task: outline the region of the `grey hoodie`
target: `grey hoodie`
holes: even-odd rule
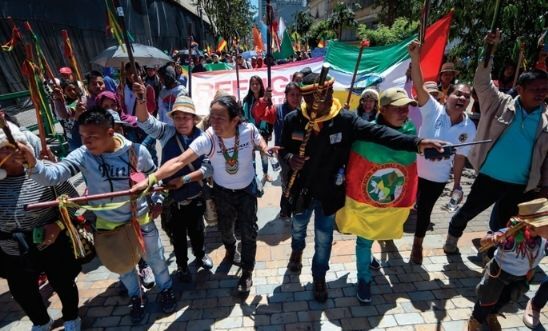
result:
[[[112,153],[106,153],[96,156],[91,154],[84,145],[73,151],[59,163],[51,164],[38,161],[31,173],[31,178],[40,184],[49,186],[62,183],[79,172],[85,177],[89,195],[126,190],[130,189],[129,178],[130,169],[129,150],[133,145],[138,159],[137,171],[149,174],[155,171],[156,167],[147,149],[139,144],[134,144],[120,135],[115,134],[123,143],[121,148]],[[124,223],[130,220],[131,216],[130,204],[128,203],[119,208],[111,210],[95,211],[96,216],[113,223]],[[127,201],[129,197],[125,196],[116,198],[90,201],[90,205],[95,206],[106,203]],[[137,202],[138,209],[137,216],[141,216],[148,212],[148,206],[145,198],[141,198]]]

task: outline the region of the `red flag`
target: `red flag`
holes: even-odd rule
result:
[[[253,38],[255,46],[255,51],[258,52],[262,52],[264,49],[264,47],[260,31],[258,30],[256,26],[253,26],[252,30]]]
[[[440,68],[442,64],[443,57],[448,38],[451,22],[454,11],[452,9],[449,13],[428,27],[426,31],[424,43],[421,48],[421,67],[424,81],[437,81]]]

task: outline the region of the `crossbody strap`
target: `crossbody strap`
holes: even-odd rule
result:
[[[180,141],[180,140],[177,134],[174,135],[174,136],[181,151],[183,154],[185,151],[185,149]],[[195,167],[193,165],[191,161],[187,166],[188,166],[192,173],[193,172],[195,171]],[[204,184],[202,180],[201,180],[199,181],[198,181],[201,187],[202,186],[203,188]]]

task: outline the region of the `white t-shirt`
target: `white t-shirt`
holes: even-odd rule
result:
[[[212,127],[190,144],[189,148],[198,155],[207,155],[210,159],[213,170],[213,179],[216,184],[229,189],[242,189],[248,186],[255,177],[255,170],[253,165],[254,147],[260,145],[261,137],[256,127],[250,123],[243,123],[238,126],[239,134],[238,161],[239,167],[237,172],[232,175],[226,172],[226,162],[219,144],[218,137],[214,132]],[[234,151],[235,137],[226,139],[222,138],[229,155],[232,156]]]
[[[460,123],[451,126],[451,120],[444,106],[439,103],[430,95],[428,102],[420,108],[422,115],[422,124],[418,134],[420,138],[437,139],[442,140],[454,144],[465,143],[474,141],[476,130],[475,124],[469,118],[465,113],[464,118]],[[450,159],[438,161],[432,161],[425,159],[422,155],[417,157],[418,173],[419,177],[432,181],[442,183],[448,181],[453,161],[453,155]],[[457,147],[456,154],[467,156],[472,146]]]

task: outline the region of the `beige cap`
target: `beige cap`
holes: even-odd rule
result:
[[[202,118],[198,115],[197,115],[193,101],[191,98],[185,95],[181,94],[179,94],[176,98],[175,102],[173,103],[172,110],[166,114],[172,117],[175,112],[182,112],[186,113],[191,114],[199,118]]]
[[[385,106],[389,105],[398,107],[408,105],[417,106],[417,102],[413,99],[410,98],[405,90],[401,88],[390,88],[383,91],[380,95],[380,105]]]

